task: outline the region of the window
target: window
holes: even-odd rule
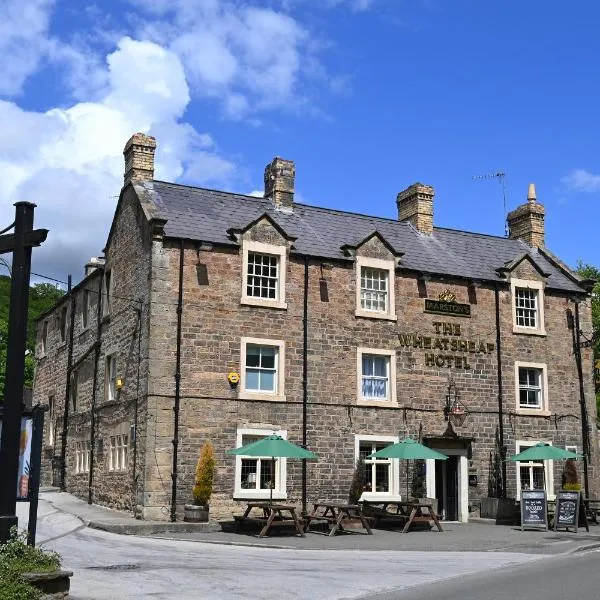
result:
[[[123,471],[127,470],[128,462],[128,434],[118,434],[110,437],[109,466],[109,471]]]
[[[516,333],[524,333],[536,335],[545,335],[543,303],[543,284],[540,282],[515,279],[511,279],[511,288],[513,300],[513,331]]]
[[[248,240],[243,242],[242,247],[243,272],[242,285],[242,304],[284,309],[288,306],[285,301],[286,261],[286,247],[262,243]]]
[[[75,473],[78,474],[85,473],[89,473],[90,467],[90,453],[91,445],[89,440],[85,440],[83,441],[77,441],[75,444]]]
[[[396,320],[394,294],[394,260],[389,261],[358,256],[356,260],[357,299],[356,316],[362,317],[377,318]]]
[[[88,290],[84,290],[83,294],[82,313],[82,328],[87,329],[90,323],[89,316],[90,318],[91,302],[91,292]]]
[[[40,347],[40,354],[42,357],[46,355],[47,348],[48,334],[48,322],[49,321],[45,320],[42,325],[42,329]]]
[[[53,446],[55,437],[55,396],[51,394],[48,398],[48,419],[47,442],[47,446]]]
[[[104,274],[103,283],[102,310],[103,316],[109,315],[112,309],[112,292],[113,278],[111,270],[105,270]]]
[[[371,499],[383,496],[399,496],[399,472],[397,459],[380,459],[368,458],[371,454],[388,446],[398,441],[398,437],[388,436],[365,436],[356,436],[355,443],[356,459],[361,461],[364,471],[365,486],[363,494],[363,499]]]
[[[566,445],[565,448],[565,450],[575,453],[578,453],[578,450],[576,445]],[[579,460],[579,458],[577,458],[573,460]]]
[[[384,403],[396,403],[396,385],[395,381],[396,361],[395,352],[391,350],[386,350],[366,348],[357,348],[357,362],[358,384],[357,400],[358,404],[380,405]]]
[[[111,355],[106,357],[105,362],[105,401],[111,401],[115,400],[117,395],[116,388],[116,379],[117,375],[116,360],[116,355]]]
[[[518,362],[515,365],[516,390],[517,398],[517,409],[521,412],[530,412],[531,414],[548,413],[547,392],[548,387],[546,373],[546,366],[542,364]]]
[[[67,321],[68,307],[64,305],[61,309],[60,318],[60,335],[61,343],[66,342],[67,336],[67,332],[68,328]]]
[[[280,341],[251,338],[242,338],[241,347],[241,360],[242,364],[241,375],[241,390],[240,397],[248,399],[255,398],[277,400],[285,400],[283,371],[284,359],[284,342]]]
[[[273,461],[271,457],[255,457],[235,456],[235,498],[250,498],[265,499],[270,497],[272,488],[272,498],[277,499],[286,499],[286,458],[277,458]],[[238,429],[236,447],[240,447],[263,438],[274,433],[273,429]],[[286,439],[287,431],[277,431],[276,434]]]
[[[535,460],[537,461],[516,462],[517,474],[517,496],[519,500],[521,490],[545,489],[550,497],[553,493],[553,461],[549,461]],[[517,441],[516,446],[516,453],[519,453],[540,442],[537,441],[531,441]]]
[[[77,408],[79,379],[78,371],[74,370],[71,374],[71,377],[69,393],[71,406],[73,412],[76,412]]]

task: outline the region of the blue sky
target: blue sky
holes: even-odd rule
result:
[[[502,190],[498,181],[473,179],[476,175],[505,171],[508,210],[525,201],[528,182],[535,182],[539,201],[546,206],[546,241],[549,248],[572,266],[579,260],[600,266],[600,250],[595,238],[600,190],[600,126],[598,121],[600,37],[596,33],[600,7],[594,2],[482,2],[474,0],[285,0],[236,2],[227,0],[109,0],[87,5],[75,0],[29,0],[25,8],[19,0],[4,0],[6,20],[0,27],[0,50],[6,63],[0,73],[0,171],[4,184],[0,194],[0,225],[10,220],[14,200],[26,199],[38,203],[37,224],[51,229],[47,244],[35,252],[34,269],[63,279],[70,271],[78,281],[88,258],[101,252],[122,180],[122,146],[133,131],[146,131],[158,137],[157,178],[247,193],[262,190],[263,168],[276,154],[296,161],[298,199],[306,203],[396,218],[395,194],[417,180],[435,186],[435,225],[500,235],[504,233]]]

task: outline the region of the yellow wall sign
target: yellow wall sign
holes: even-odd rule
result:
[[[238,373],[234,372],[230,372],[227,377],[230,384],[234,385],[238,384],[240,380],[240,376]]]

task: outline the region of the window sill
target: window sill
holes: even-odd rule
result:
[[[269,490],[235,490],[233,497],[233,500],[270,500],[271,496]],[[272,500],[287,500],[287,493],[273,489]]]
[[[523,327],[513,326],[513,333],[517,334],[530,335],[534,336],[543,337],[547,336],[547,332],[543,329],[525,328]]]
[[[271,308],[276,309],[283,310],[287,309],[287,303],[282,301],[276,300],[271,300],[248,297],[243,297],[240,302],[240,304],[245,305],[266,308]]]
[[[397,401],[385,400],[381,400],[362,398],[357,398],[357,406],[381,407],[388,408],[397,408],[398,406]]]
[[[539,416],[546,417],[551,416],[551,411],[543,409],[533,409],[517,408],[516,411],[517,414],[527,416]]]
[[[393,321],[397,321],[397,315],[393,315],[388,313],[379,313],[375,311],[367,311],[360,309],[355,309],[355,315],[356,317],[373,319]]]
[[[273,401],[274,402],[286,402],[286,395],[280,395],[264,393],[254,393],[246,391],[241,391],[238,396],[238,399],[243,400]]]

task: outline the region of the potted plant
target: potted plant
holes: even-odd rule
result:
[[[574,459],[567,459],[564,465],[561,480],[562,489],[572,491],[581,491],[581,486],[579,479],[578,473]]]
[[[193,489],[193,504],[186,504],[184,507],[184,521],[189,522],[207,522],[209,518],[209,503],[212,492],[215,466],[214,451],[212,444],[207,441],[203,446],[200,453],[196,468],[195,477],[195,481]]]

